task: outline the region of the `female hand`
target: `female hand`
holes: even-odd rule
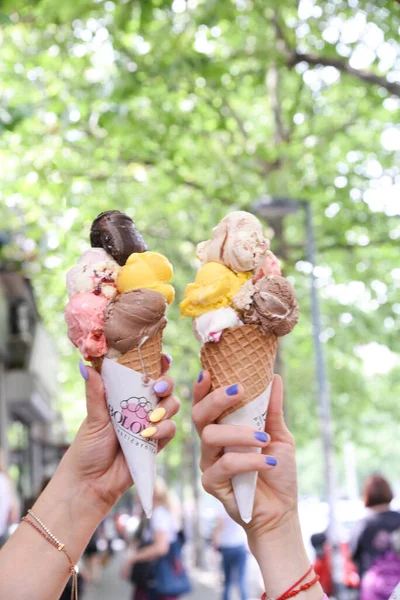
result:
[[[209,393],[211,380],[208,372],[203,372],[194,387],[193,419],[201,439],[201,458],[200,467],[203,472],[203,485],[205,490],[220,500],[231,517],[241,524],[246,529],[250,548],[260,566],[268,597],[277,597],[307,573],[310,567],[302,539],[297,509],[297,481],[294,439],[285,424],[283,414],[283,390],[281,378],[275,375],[265,426],[265,437],[250,427],[219,424],[215,423],[224,411],[238,402],[243,396],[243,388],[239,383]],[[234,495],[231,480],[236,474],[257,471],[258,476],[252,520],[247,524],[241,522]],[[322,599],[322,590],[318,583],[304,594],[305,600]],[[224,452],[224,447],[236,446],[261,448],[261,454],[253,452]]]
[[[60,469],[69,469],[78,485],[85,486],[88,492],[98,505],[102,505],[106,514],[117,500],[133,483],[121,449],[109,416],[102,379],[100,375],[92,368],[80,363],[81,372],[86,382],[87,417],[82,424],[74,441],[61,463]],[[169,419],[179,411],[179,400],[173,395],[174,383],[171,377],[164,375],[154,385],[155,394],[161,399],[157,407],[166,409],[163,420],[155,424],[156,431],[151,439],[158,440],[158,447],[159,451],[163,449],[175,435],[176,425]],[[163,355],[162,362],[162,372],[165,373],[169,368],[167,357]]]
[[[277,375],[274,379],[265,427],[265,441],[260,440],[260,434],[249,427],[242,426],[213,424],[227,408],[236,404],[243,396],[243,386],[237,385],[237,394],[229,395],[226,388],[221,388],[208,394],[210,387],[210,377],[208,372],[203,372],[203,379],[194,385],[193,419],[201,439],[201,461],[200,466],[203,473],[203,487],[211,494],[217,497],[224,505],[227,511],[237,522],[241,522],[233,492],[231,481],[232,477],[240,472],[259,471],[252,521],[247,525],[242,523],[250,537],[260,537],[266,533],[274,531],[295,514],[297,509],[297,483],[294,439],[284,423],[283,410],[283,394],[282,381]],[[261,447],[261,454],[252,452],[244,453],[235,453],[231,452],[224,454],[223,448],[227,446]]]

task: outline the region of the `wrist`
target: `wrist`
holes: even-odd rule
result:
[[[264,582],[267,597],[276,598],[280,596],[305,574],[310,567],[310,563],[303,542],[298,514],[297,512],[289,515],[281,525],[257,537],[249,535],[249,546],[260,567]],[[313,587],[299,595],[300,600],[320,600],[323,594],[321,586],[317,583]]]

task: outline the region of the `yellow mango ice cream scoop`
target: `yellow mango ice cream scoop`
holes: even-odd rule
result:
[[[198,272],[194,283],[188,284],[185,291],[185,298],[180,304],[180,309],[183,316],[197,317],[209,311],[217,309],[231,305],[233,296],[237,293],[244,283],[252,276],[252,272],[246,272],[236,273],[220,263],[214,262],[208,262],[201,267]]]
[[[143,288],[153,290],[162,294],[166,299],[169,305],[174,299],[175,294],[173,286],[168,283],[173,275],[173,267],[166,257],[161,254],[156,252],[147,251],[140,253],[132,253],[126,261],[126,265],[120,269],[117,280],[117,288],[119,293],[127,292],[136,289]]]

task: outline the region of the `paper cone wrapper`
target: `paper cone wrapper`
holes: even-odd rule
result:
[[[158,400],[153,390],[153,381],[161,376],[161,359],[162,333],[146,341],[140,348],[136,347],[118,358],[118,362],[105,358],[101,358],[101,373],[105,389],[109,414],[138,494],[142,507],[147,517],[151,517],[153,505],[153,497],[156,475],[157,442],[142,437],[140,433],[150,425],[149,415],[156,407]],[[98,363],[95,368],[100,368]]]
[[[268,336],[261,333],[257,325],[243,325],[245,326],[225,330],[219,343],[206,343],[201,350],[201,358],[203,369],[208,370],[211,375],[212,389],[228,386],[240,382],[244,388],[244,397],[241,402],[224,412],[218,422],[225,424],[245,425],[264,432],[266,415],[270,398],[278,340],[275,335]],[[240,515],[243,521],[247,523],[251,521],[258,473],[243,473],[235,476],[232,480],[233,489]],[[261,453],[261,449],[254,448],[230,447],[224,451],[247,452],[252,451]]]

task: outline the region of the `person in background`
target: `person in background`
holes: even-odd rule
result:
[[[10,525],[18,520],[18,510],[12,482],[6,471],[5,463],[3,453],[0,452],[0,548],[3,546],[7,539],[8,527]]]
[[[248,549],[247,542],[247,537],[243,528],[232,519],[226,512],[221,504],[217,515],[216,526],[213,535],[213,546],[222,554],[222,565],[224,576],[224,581],[223,600],[230,600],[235,579],[238,586],[241,600],[247,600],[246,565]]]
[[[142,568],[138,569],[142,575],[145,569],[148,574],[147,581],[140,580],[132,581],[137,585],[132,600],[175,600],[176,597],[169,596],[168,598],[160,596],[155,590],[155,569],[149,568],[149,564],[168,554],[170,547],[178,538],[179,527],[176,509],[164,480],[158,479],[155,486],[153,502],[153,511],[148,528],[144,528],[141,534],[140,546],[136,552],[128,558],[122,568],[121,576],[125,579],[131,578],[132,568],[140,562]]]
[[[400,528],[400,514],[390,509],[390,504],[393,498],[393,494],[390,486],[386,479],[379,474],[375,474],[366,479],[364,489],[364,502],[369,514],[357,524],[350,541],[350,549],[352,558],[357,566],[361,579],[361,600],[386,600],[400,580],[400,559],[399,548],[396,542]]]

